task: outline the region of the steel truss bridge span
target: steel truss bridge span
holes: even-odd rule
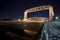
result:
[[[39,21],[39,22],[45,22],[45,20],[52,21],[53,20],[53,16],[54,16],[54,11],[53,11],[53,7],[49,5],[45,5],[45,6],[38,6],[38,7],[35,7],[25,10],[25,12],[24,12],[24,18],[23,21],[26,21],[26,22],[34,22],[34,20],[29,20],[27,14],[32,12],[37,12],[38,11],[48,10],[49,11],[49,18],[43,19],[43,17],[42,17],[42,20]],[[38,22],[36,21],[36,22]],[[31,18],[30,19],[31,19]],[[42,20],[43,20],[43,21]]]

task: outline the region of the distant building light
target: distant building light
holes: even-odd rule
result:
[[[21,21],[21,19],[18,19],[18,21]]]

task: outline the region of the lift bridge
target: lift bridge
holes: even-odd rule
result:
[[[40,6],[32,8],[25,10],[24,14],[24,18],[23,21],[30,22],[41,22],[52,21],[53,19],[54,14],[53,9],[53,7],[49,5],[44,5],[46,6]],[[49,12],[49,18],[41,17],[36,17],[28,18],[28,15],[26,14],[39,11],[43,11],[44,10],[48,10]],[[38,20],[35,19],[39,19],[40,20]],[[36,21],[35,21],[33,20],[37,20]]]

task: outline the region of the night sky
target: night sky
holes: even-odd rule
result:
[[[52,5],[54,7],[54,11],[55,15],[60,15],[60,1],[58,0],[0,0],[0,19],[5,18],[17,19],[18,18],[23,18],[24,12],[26,9],[38,6],[45,5]]]

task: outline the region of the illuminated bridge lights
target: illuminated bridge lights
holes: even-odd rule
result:
[[[52,21],[53,19],[54,14],[53,9],[53,7],[49,5],[45,5],[47,6],[40,6],[32,8],[25,10],[24,14],[24,18],[23,21],[30,22],[41,22]],[[49,12],[49,18],[42,17],[38,18],[38,17],[29,18],[28,19],[27,14],[32,12],[43,11],[44,10],[48,10]],[[38,19],[38,20],[37,21],[37,19]]]

